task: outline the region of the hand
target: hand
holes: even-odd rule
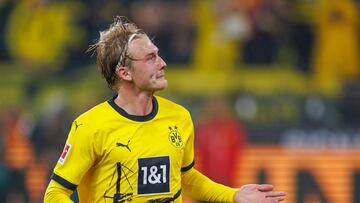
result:
[[[277,203],[285,199],[285,193],[283,192],[275,192],[271,190],[273,190],[273,186],[272,185],[264,184],[249,184],[242,186],[236,193],[234,198],[234,202],[237,203]]]

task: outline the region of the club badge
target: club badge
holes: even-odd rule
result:
[[[170,132],[169,135],[169,140],[172,145],[178,148],[181,148],[183,145],[183,141],[181,136],[178,130],[177,126],[171,127],[170,125],[169,127]]]

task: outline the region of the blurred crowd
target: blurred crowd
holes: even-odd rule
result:
[[[51,74],[56,77],[69,76],[74,71],[92,69],[95,60],[91,53],[85,53],[89,45],[99,37],[99,31],[104,30],[116,15],[124,15],[136,23],[148,33],[159,48],[162,56],[169,65],[180,64],[182,68],[195,69],[206,72],[229,72],[246,67],[259,68],[270,67],[274,64],[287,64],[300,74],[304,74],[322,88],[333,88],[340,83],[346,87],[337,101],[341,111],[345,114],[352,114],[344,122],[354,123],[360,120],[360,104],[359,23],[359,1],[351,0],[177,0],[170,1],[160,0],[113,0],[103,1],[67,0],[63,1],[43,0],[0,0],[0,62],[9,64],[14,63],[20,64],[21,70],[30,76],[37,76]],[[23,106],[0,106],[0,195],[0,202],[41,202],[43,193],[49,179],[49,175],[61,152],[72,120],[90,106],[107,98],[99,99],[97,95],[93,101],[71,106],[62,95],[51,97],[41,104],[42,108],[36,113],[29,111],[29,106],[33,104],[39,83],[35,78],[26,91],[30,92]],[[247,127],[239,117],[246,119],[254,105],[253,100],[247,96],[230,101],[212,97],[202,98],[200,107],[194,116],[198,137],[196,141],[198,163],[203,172],[213,179],[226,184],[232,185],[234,155],[239,155],[249,136]],[[318,116],[322,108],[332,110],[331,102],[326,103],[319,97],[311,95],[303,102],[310,119],[333,118],[336,114]],[[228,109],[237,105],[246,106],[245,110]],[[1,66],[11,69],[11,65]],[[102,95],[111,95],[110,91]],[[214,147],[221,150],[213,151]],[[223,170],[218,169],[219,164]]]
[[[230,0],[222,1],[218,0],[196,1],[177,0],[173,1],[155,0],[148,1],[140,0],[131,1],[127,0],[120,1],[112,0],[106,2],[73,0],[64,1],[38,0],[24,0],[12,1],[2,0],[0,4],[0,30],[2,38],[0,42],[0,60],[19,60],[33,69],[49,70],[83,68],[92,61],[88,55],[84,54],[89,44],[99,37],[99,31],[104,30],[116,15],[123,15],[135,22],[153,37],[163,56],[170,63],[193,64],[203,69],[217,68],[221,64],[222,69],[233,68],[242,64],[265,64],[289,62],[301,71],[308,72],[321,72],[320,75],[333,74],[339,74],[348,79],[352,79],[359,73],[357,60],[358,48],[358,6],[356,0],[347,0],[341,1],[331,0],[327,1],[323,0],[290,1],[284,0]]]
[[[188,2],[184,1],[126,1],[128,0],[120,1],[112,0],[104,2],[100,1],[92,1],[70,0],[66,1],[36,0],[20,0],[18,1],[3,1],[0,5],[1,13],[1,36],[5,36],[1,38],[1,60],[19,60],[26,64],[31,68],[35,69],[40,68],[44,71],[50,71],[47,69],[67,69],[82,68],[92,62],[89,56],[85,52],[90,44],[96,40],[99,36],[99,31],[107,29],[108,25],[116,15],[121,15],[126,16],[136,23],[152,36],[168,61],[179,63],[189,63],[190,59],[194,35],[194,30],[191,9]]]

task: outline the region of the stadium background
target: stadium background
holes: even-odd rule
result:
[[[95,67],[95,57],[85,52],[98,36],[98,30],[105,30],[115,15],[126,15],[153,37],[168,65],[167,72],[169,88],[160,94],[186,106],[191,111],[196,127],[197,167],[217,181],[236,186],[244,184],[269,182],[275,185],[277,190],[287,191],[287,203],[360,203],[360,112],[359,19],[359,1],[351,0],[198,0],[188,1],[134,0],[82,1],[68,0],[62,1],[40,0],[0,0],[0,202],[40,202],[50,173],[62,150],[71,121],[78,115],[97,103],[110,98],[113,93],[106,89],[106,84]]]

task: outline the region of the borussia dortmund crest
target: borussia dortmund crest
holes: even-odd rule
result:
[[[170,125],[169,128],[170,131],[169,136],[169,140],[172,145],[178,148],[182,147],[183,145],[182,137],[181,136],[178,130],[177,131],[177,126],[171,127]]]

